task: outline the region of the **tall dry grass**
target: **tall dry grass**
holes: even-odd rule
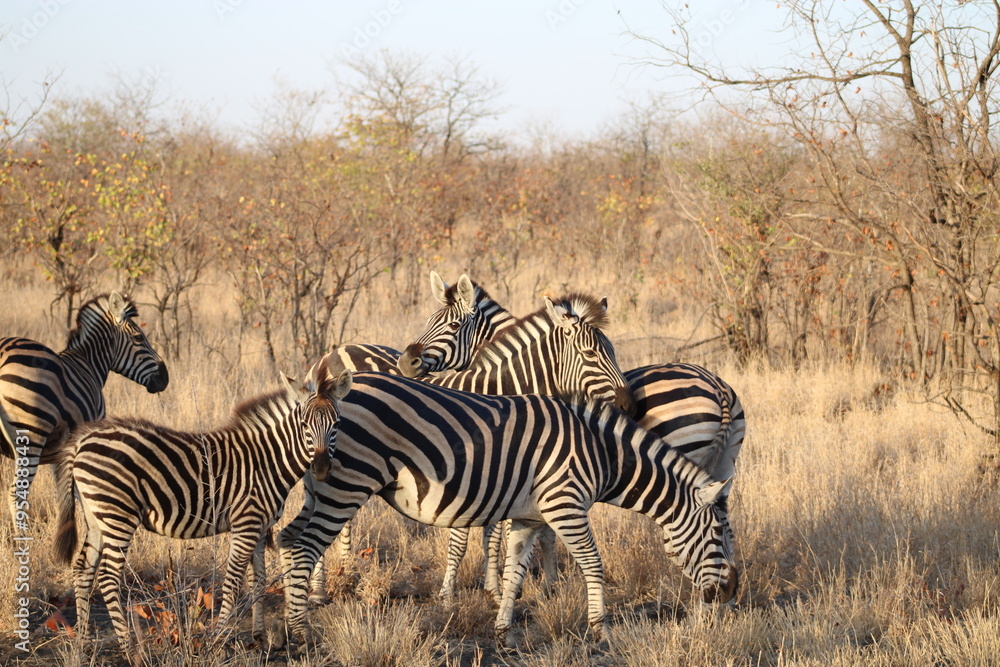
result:
[[[700,360],[735,386],[747,411],[748,435],[737,471],[731,510],[743,580],[735,610],[716,619],[686,616],[690,586],[663,554],[656,529],[645,517],[599,505],[591,514],[606,570],[611,640],[597,645],[585,641],[585,595],[580,574],[558,546],[563,579],[552,597],[543,597],[537,578],[529,577],[517,609],[519,649],[498,652],[491,639],[495,607],[479,588],[483,555],[475,538],[461,569],[456,601],[447,605],[434,598],[443,571],[446,531],[415,525],[374,498],[355,518],[355,553],[345,563],[328,553],[332,604],[311,614],[322,643],[302,654],[260,651],[244,628],[225,642],[212,644],[201,629],[206,615],[195,594],[220,582],[228,542],[225,536],[187,543],[139,533],[130,552],[127,579],[130,603],[171,612],[157,621],[133,616],[150,664],[439,665],[994,665],[1000,652],[1000,584],[997,476],[980,464],[992,445],[982,436],[874,368],[816,365],[798,370],[739,369],[718,357]],[[157,396],[114,376],[105,390],[111,414],[136,414],[184,429],[208,428],[223,421],[236,400],[274,386],[276,377],[251,336],[237,353],[231,337],[237,314],[211,289],[202,289],[196,300],[200,354],[171,362],[171,387]],[[70,574],[49,555],[56,512],[51,474],[43,469],[32,491],[32,627],[61,605],[72,621]],[[117,664],[114,639],[107,622],[87,647],[42,627],[31,639],[32,654],[14,652],[13,615],[18,602],[10,584],[0,590],[0,660],[10,664]],[[651,295],[617,321],[612,332],[623,368],[672,360],[671,338],[686,338],[695,321],[664,316],[661,295]],[[66,333],[46,311],[48,293],[45,284],[26,279],[0,295],[0,335],[25,335],[60,348]],[[400,345],[417,331],[435,306],[429,297],[421,310],[401,316],[382,293],[366,298],[355,340]],[[13,582],[18,568],[12,556],[0,557],[0,582]],[[533,296],[526,290],[516,298],[516,311],[534,309]],[[272,589],[267,598],[273,619],[281,613],[281,596]],[[601,294],[614,289],[596,281],[572,287]],[[291,519],[301,497],[298,488],[290,498],[285,520]],[[10,528],[4,511],[0,544],[11,545]],[[268,554],[270,575],[277,580],[276,554]],[[1,466],[4,486],[11,478],[11,464]]]

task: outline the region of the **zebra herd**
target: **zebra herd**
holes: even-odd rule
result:
[[[279,516],[291,487],[302,477],[307,494],[303,509],[278,535],[285,599],[285,627],[300,640],[309,639],[308,597],[325,595],[324,553],[340,535],[342,549],[349,549],[349,520],[372,495],[379,495],[399,512],[421,523],[451,528],[442,597],[452,597],[458,565],[465,552],[470,528],[510,521],[502,589],[498,582],[500,531],[484,529],[488,588],[500,601],[494,631],[506,637],[534,543],[541,541],[547,588],[555,577],[554,540],[560,538],[586,579],[589,624],[595,637],[604,634],[603,569],[588,519],[588,508],[601,501],[648,515],[662,528],[665,550],[700,590],[699,603],[715,604],[733,601],[739,583],[727,506],[735,464],[746,428],[742,408],[733,388],[705,369],[687,364],[660,364],[621,372],[607,334],[607,301],[577,294],[545,301],[543,309],[516,319],[465,275],[450,288],[432,271],[431,291],[442,307],[429,318],[425,332],[402,352],[376,345],[344,345],[317,362],[304,385],[286,379],[286,389],[254,398],[237,408],[226,426],[204,433],[184,433],[139,420],[102,419],[101,386],[112,369],[158,392],[167,386],[166,369],[133,321],[135,306],[116,293],[85,303],[66,352],[56,355],[36,342],[0,339],[0,412],[10,454],[16,454],[14,434],[31,431],[31,476],[39,462],[56,462],[61,514],[56,547],[61,559],[73,562],[79,633],[86,633],[92,588],[101,590],[123,651],[132,646],[120,603],[121,567],[137,526],[183,539],[232,531],[220,620],[232,615],[240,577],[250,563],[254,638],[264,634],[260,602],[264,537]],[[74,513],[77,497],[87,526],[82,546],[78,546]],[[82,358],[94,359],[91,373],[80,371]],[[13,502],[27,495],[14,479]]]

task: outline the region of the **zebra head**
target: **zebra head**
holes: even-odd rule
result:
[[[548,360],[554,367],[556,374],[555,394],[565,396],[580,395],[611,403],[631,416],[635,411],[635,402],[630,388],[617,363],[614,347],[602,328],[607,325],[607,298],[597,300],[587,295],[573,294],[553,301],[545,297],[545,311],[553,327],[553,340],[548,353],[552,358]]]
[[[442,371],[448,369],[463,370],[470,364],[476,350],[493,335],[496,329],[494,320],[498,313],[506,313],[486,292],[465,274],[460,277],[456,285],[448,287],[436,272],[432,271],[430,275],[432,292],[436,300],[444,306],[428,318],[425,332],[406,348],[396,365],[405,377],[418,377],[427,373]]]
[[[311,470],[317,480],[325,481],[330,473],[340,419],[339,401],[350,391],[353,377],[350,370],[346,369],[335,354],[331,353],[325,356],[311,368],[305,381],[300,383],[286,376],[282,376],[289,397],[300,411],[302,432],[305,448],[312,458]]]
[[[135,304],[127,297],[117,291],[95,298],[82,306],[77,319],[77,327],[70,335],[70,347],[75,344],[90,348],[97,355],[105,358],[108,370],[113,371],[145,387],[149,393],[159,393],[168,386],[169,378],[166,365],[151,345],[142,329],[134,320],[138,313]]]
[[[693,487],[689,487],[687,502],[683,503],[689,511],[675,511],[664,526],[664,547],[670,557],[694,583],[700,594],[699,604],[714,605],[732,603],[738,590],[739,574],[733,555],[733,535],[728,518],[726,490],[730,480],[716,481],[693,464],[689,464],[700,472]]]

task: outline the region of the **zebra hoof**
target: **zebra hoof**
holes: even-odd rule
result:
[[[308,595],[308,604],[311,606],[323,606],[330,603],[331,599],[325,591],[320,592],[313,592]]]
[[[287,632],[285,622],[275,620],[272,624],[270,633],[269,634],[269,645],[272,650],[279,650],[285,647],[287,640]]]

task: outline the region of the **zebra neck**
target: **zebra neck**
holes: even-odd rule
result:
[[[312,463],[313,451],[306,443],[302,427],[301,407],[290,405],[280,394],[269,399],[252,405],[248,408],[237,409],[233,423],[214,433],[226,442],[225,446],[219,448],[218,454],[224,457],[237,448],[256,449],[261,452],[264,460],[274,464],[273,469],[267,472],[281,475],[289,488],[301,478]]]
[[[82,344],[76,341],[71,341],[70,346],[58,354],[63,364],[72,368],[78,378],[89,378],[95,388],[99,390],[105,385],[111,368],[111,360],[108,354],[102,354],[98,347],[83,340]]]
[[[546,360],[553,358],[552,341],[553,335],[551,322],[545,317],[535,317],[523,321],[515,328],[511,329],[500,339],[487,345],[482,349],[469,369],[455,373],[447,377],[435,379],[433,383],[452,388],[480,393],[505,395],[518,394],[538,394],[555,395],[556,385],[552,364]]]
[[[615,435],[605,438],[605,446],[608,457],[606,486],[598,501],[642,513],[661,523],[667,512],[675,507],[685,489],[704,474],[697,466],[682,456],[665,442],[636,424],[630,419],[622,417],[610,432]]]
[[[500,335],[509,332],[507,331],[517,324],[517,318],[512,314],[497,303],[492,302],[488,308],[484,309],[484,316],[486,324],[486,334],[483,340],[488,341],[496,338]]]

